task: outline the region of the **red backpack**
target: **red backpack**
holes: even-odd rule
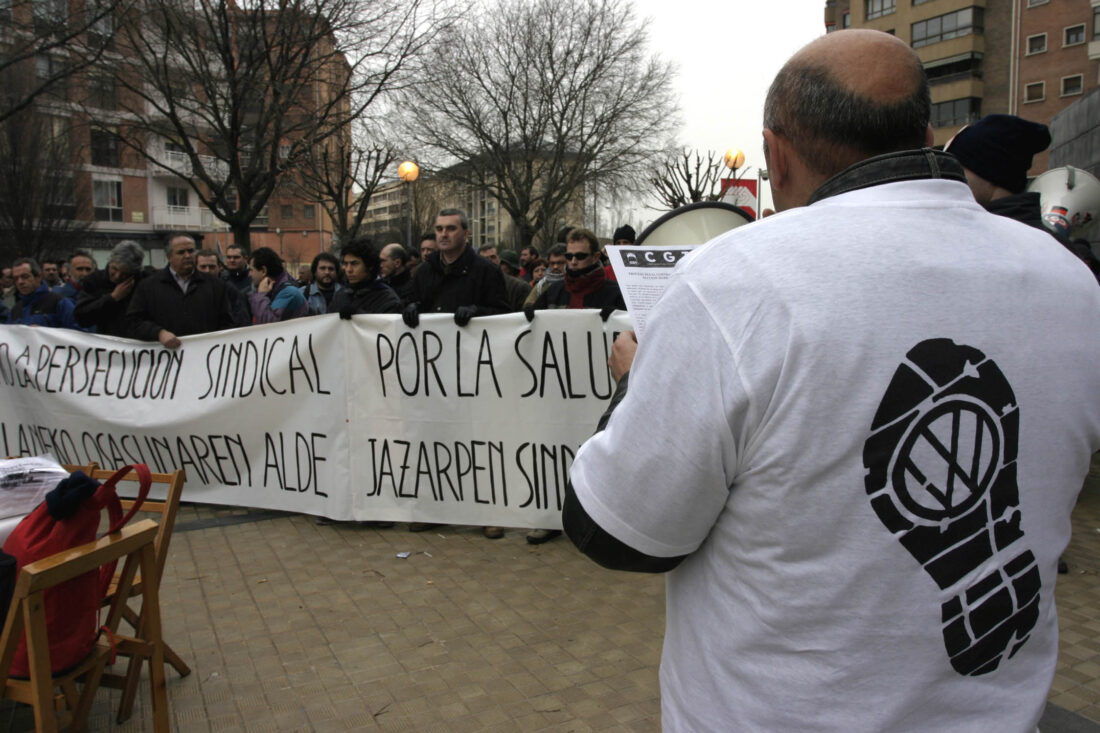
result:
[[[95,540],[103,508],[107,508],[110,525],[107,534],[122,528],[140,508],[148,493],[151,482],[150,471],[144,463],[122,468],[101,485],[78,471],[63,481],[27,516],[19,523],[3,545],[3,551],[15,557],[18,567]],[[78,664],[90,654],[98,634],[98,612],[115,571],[116,563],[110,563],[44,591],[44,604],[52,672],[57,673]],[[124,517],[116,488],[117,483],[132,470],[138,474],[140,484],[139,493],[132,508]],[[16,651],[10,674],[18,678],[30,675],[25,635]]]

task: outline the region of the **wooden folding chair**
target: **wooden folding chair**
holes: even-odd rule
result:
[[[89,657],[72,669],[52,677],[44,604],[45,590],[113,561],[125,558],[118,588],[123,591],[109,607],[105,627],[111,633],[117,630],[128,593],[139,567],[144,574],[155,573],[154,543],[157,535],[157,524],[151,520],[142,520],[98,540],[26,565],[21,569],[0,639],[0,695],[33,706],[36,731],[51,733],[64,726],[78,731],[83,729],[105,667],[113,652],[109,639],[101,637]],[[146,630],[144,643],[159,675],[154,672],[151,686],[154,730],[158,732],[169,730],[169,716],[163,668],[163,643],[161,639],[159,601],[156,588],[149,588],[143,598],[142,618]],[[10,677],[9,673],[20,639],[26,631],[30,678],[25,680]]]
[[[141,596],[147,587],[146,579],[153,577],[158,588],[165,564],[185,481],[185,472],[181,469],[169,474],[163,473],[151,473],[152,483],[167,485],[166,495],[163,500],[147,499],[138,511],[159,514],[159,529],[155,544],[155,574],[151,576],[143,572],[134,582],[129,591],[131,596]],[[144,661],[150,657],[140,651],[144,647],[136,646],[137,653],[131,654],[129,646],[123,645],[118,652],[130,657],[125,675],[105,673],[101,685],[122,690],[122,696],[116,722],[125,722],[131,716]],[[165,662],[171,664],[181,677],[187,676],[192,670],[166,642],[163,646]],[[124,603],[122,607],[123,618],[134,630],[135,639],[143,639],[142,619],[139,614]],[[114,475],[114,470],[96,469],[89,475],[102,482]],[[105,599],[104,605],[111,603],[118,594],[114,586],[118,579],[117,575]],[[123,510],[128,512],[133,506],[133,500],[121,499]],[[123,481],[136,480],[136,474],[132,472]]]
[[[87,464],[61,464],[62,468],[70,473],[77,471],[83,471],[86,475],[91,476],[94,471],[98,468],[98,462],[92,461]]]

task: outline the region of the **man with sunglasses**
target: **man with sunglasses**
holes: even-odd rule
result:
[[[534,310],[553,308],[600,308],[602,318],[606,320],[614,310],[627,310],[618,283],[607,278],[600,259],[601,247],[596,235],[589,229],[575,228],[567,236],[565,256],[567,263],[564,280],[550,286],[539,295],[534,304]]]

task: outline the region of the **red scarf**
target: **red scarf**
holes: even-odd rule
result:
[[[606,275],[598,262],[575,275],[572,270],[567,269],[565,277],[565,287],[570,296],[568,308],[573,309],[584,308],[584,297],[599,290],[606,281]]]

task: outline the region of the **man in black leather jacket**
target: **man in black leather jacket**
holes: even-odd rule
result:
[[[409,287],[409,302],[404,312],[404,320],[411,328],[419,325],[419,313],[453,313],[456,324],[464,327],[472,317],[505,313],[509,311],[504,278],[499,268],[484,258],[477,255],[468,244],[469,226],[465,213],[458,209],[443,209],[437,217],[435,228],[438,250],[425,258],[424,263],[414,274]]]

